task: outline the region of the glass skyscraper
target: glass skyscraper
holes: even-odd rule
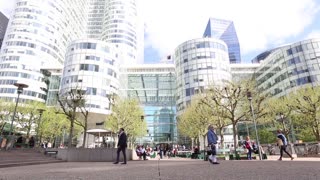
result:
[[[1,48],[2,42],[5,34],[8,22],[8,18],[1,12],[0,13],[0,50]]]
[[[216,38],[222,40],[227,44],[228,48],[229,57],[230,63],[241,63],[241,58],[240,47],[236,31],[234,25],[233,21],[226,20],[213,18],[210,18],[204,33],[203,36],[204,37]]]

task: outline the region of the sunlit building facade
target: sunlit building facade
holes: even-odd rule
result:
[[[216,39],[212,38],[200,38],[187,41],[181,44],[175,49],[173,57],[175,63],[177,88],[176,89],[176,104],[178,112],[184,110],[191,101],[192,97],[196,94],[202,93],[205,90],[210,88],[210,86],[222,85],[227,82],[231,82],[231,72],[229,60],[228,55],[228,48],[226,44],[221,40]]]
[[[71,43],[68,48],[61,82],[60,90],[61,96],[72,89],[79,89],[85,91],[86,109],[90,112],[89,119],[90,117],[89,128],[94,128],[96,123],[103,122],[105,119],[107,114],[111,114],[111,96],[119,93],[119,65],[116,58],[114,47],[112,44],[96,40],[76,40]]]
[[[12,84],[18,82],[27,84],[29,87],[24,90],[20,98],[21,102],[28,101],[36,101],[45,102],[46,99],[47,85],[44,81],[44,76],[41,70],[48,68],[58,68],[62,69],[65,55],[68,43],[70,43],[72,39],[79,38],[84,35],[84,27],[86,20],[86,13],[85,8],[87,4],[85,0],[75,0],[57,1],[51,0],[40,3],[36,0],[18,0],[11,16],[1,50],[0,65],[0,98],[10,101],[14,101],[17,96],[16,94],[17,88]]]
[[[304,85],[310,85],[314,86],[320,84],[320,39],[310,39],[283,46],[267,52],[271,52],[261,60],[260,58],[260,67],[256,71],[254,79],[256,79],[258,88],[262,93],[268,93],[274,96],[280,97],[285,95]]]

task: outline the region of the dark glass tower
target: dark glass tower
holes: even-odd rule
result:
[[[8,22],[8,18],[1,12],[0,13],[0,49],[3,41],[3,37],[4,38]]]
[[[241,60],[240,47],[238,39],[234,25],[232,21],[224,20],[222,19],[210,18],[204,33],[203,37],[207,37],[216,38],[222,40],[227,44],[228,48],[229,57],[230,63],[241,63]]]

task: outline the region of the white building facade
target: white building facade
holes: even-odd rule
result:
[[[40,70],[51,67],[62,68],[68,43],[73,39],[83,36],[83,31],[86,20],[86,6],[87,4],[85,0],[72,0],[60,1],[56,0],[44,1],[40,4],[38,0],[18,0],[8,25],[1,52],[0,63],[0,98],[4,99],[8,101],[13,101],[16,97],[16,88],[12,83],[19,82],[23,82],[29,86],[21,96],[21,101],[32,100],[44,102],[46,98],[46,85],[43,81],[44,77]]]
[[[231,78],[231,73],[227,45],[223,41],[211,38],[200,38],[187,41],[183,43],[176,48],[174,53],[173,58],[175,62],[176,74],[176,81],[177,85],[176,92],[176,101],[177,111],[182,111],[191,101],[192,96],[196,94],[200,93],[214,85],[221,85],[226,82],[230,82],[232,77]]]
[[[89,125],[95,126],[95,123],[105,121],[105,114],[110,114],[111,110],[111,104],[110,99],[114,94],[118,94],[119,90],[119,65],[117,61],[114,45],[97,40],[85,40],[77,40],[72,42],[68,48],[60,88],[60,93],[64,94],[72,89],[80,89],[86,92],[85,94],[86,104],[86,109],[90,112],[91,116],[95,113],[95,117],[90,118]]]

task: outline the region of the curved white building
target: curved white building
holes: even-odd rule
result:
[[[4,40],[0,60],[0,98],[11,100],[15,99],[17,95],[14,93],[17,88],[11,84],[18,82],[22,82],[30,86],[23,93],[21,97],[21,101],[30,100],[40,101],[44,102],[46,98],[46,93],[42,89],[46,90],[47,86],[43,81],[43,75],[39,70],[50,67],[62,68],[67,45],[72,39],[81,38],[84,34],[84,25],[86,25],[86,0],[65,0],[61,1],[55,0],[41,1],[41,3],[37,0],[17,0],[15,9],[10,19]]]
[[[192,95],[203,92],[206,89],[213,85],[220,85],[226,82],[230,82],[232,78],[231,75],[230,64],[228,54],[228,50],[227,46],[223,41],[211,38],[198,38],[200,39],[195,39],[184,42],[175,49],[174,58],[176,70],[176,81],[177,85],[176,98],[177,112],[182,110],[190,103]]]
[[[140,43],[144,42],[137,40],[141,38],[140,36],[139,25],[136,0],[105,0],[105,7],[106,7],[104,16],[103,29],[101,39],[103,41],[116,44],[116,46],[120,51],[119,57],[122,63],[129,64],[138,64],[139,54],[138,55],[139,48],[143,48]]]
[[[311,39],[297,42],[292,44],[279,47],[262,53],[256,57],[253,61],[260,61],[260,67],[256,70],[255,74],[255,78],[257,82],[257,86],[260,92],[278,97],[284,96],[297,89],[306,85],[318,86],[320,79],[320,39]]]
[[[61,94],[72,89],[81,89],[86,91],[85,97],[87,110],[91,113],[104,115],[110,113],[110,105],[109,98],[114,94],[118,94],[119,90],[119,82],[118,78],[119,74],[119,69],[115,51],[114,45],[97,40],[77,40],[72,42],[68,48],[60,89]],[[100,122],[105,120],[105,116],[98,118],[90,118],[90,123],[95,122]]]

